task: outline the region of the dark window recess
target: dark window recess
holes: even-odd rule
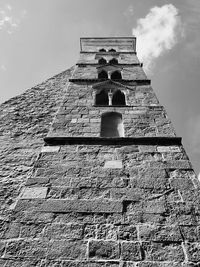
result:
[[[98,62],[100,65],[103,65],[107,63],[107,62],[104,58],[100,58]]]
[[[113,64],[118,64],[118,60],[114,58],[110,60],[109,63],[115,65]]]
[[[101,132],[100,136],[103,137],[123,137],[124,135],[124,129],[122,119],[122,115],[119,113],[114,112],[110,112],[102,115],[101,122]]]
[[[112,48],[112,49],[109,50],[109,52],[116,52],[116,50]]]
[[[102,90],[100,93],[96,94],[96,102],[95,100],[96,104],[97,105],[107,105],[109,104],[108,95],[105,91],[106,90]]]
[[[103,71],[99,72],[98,77],[100,79],[108,79],[108,75],[106,71],[102,70]]]
[[[112,100],[112,105],[126,105],[125,97],[124,93],[119,90],[117,90],[114,94]]]
[[[98,50],[100,51],[98,52],[105,52],[107,51],[103,48]]]
[[[111,79],[114,80],[118,80],[122,79],[121,73],[118,71],[114,71],[111,75]]]

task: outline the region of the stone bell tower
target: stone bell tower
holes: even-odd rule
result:
[[[9,239],[2,254],[2,259],[17,262],[18,266],[107,267],[179,267],[200,266],[200,256],[199,183],[181,143],[181,138],[177,136],[163,106],[159,103],[151,86],[151,82],[146,76],[136,54],[136,37],[119,38],[80,38],[80,57],[66,86],[66,90],[60,106],[53,120],[41,151],[13,209],[13,219],[21,229],[17,238]]]

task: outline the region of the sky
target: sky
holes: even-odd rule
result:
[[[199,84],[200,64],[200,0],[194,0],[91,0],[0,0],[0,104],[10,98],[22,93],[26,90],[63,71],[75,64],[79,56],[79,37],[88,37],[136,36],[138,57],[144,63],[144,67],[149,79],[151,79],[153,88],[161,104],[164,105],[178,135],[183,138],[183,144],[197,174],[200,173],[200,92]]]

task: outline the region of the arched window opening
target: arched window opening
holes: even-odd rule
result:
[[[103,48],[98,50],[100,51],[98,52],[105,52],[107,51]]]
[[[101,132],[100,136],[103,137],[124,137],[124,129],[123,125],[122,116],[120,113],[113,112],[109,112],[102,115],[101,122]]]
[[[111,75],[111,79],[114,80],[118,80],[122,79],[121,73],[118,71],[114,71]]]
[[[105,70],[101,70],[103,71],[99,72],[98,77],[100,79],[108,79],[108,75],[106,71]]]
[[[126,105],[125,97],[124,93],[119,90],[117,90],[114,94],[112,100],[112,105]]]
[[[96,105],[108,105],[109,103],[108,94],[104,91],[106,90],[104,90],[100,91],[97,95],[96,93]]]
[[[109,50],[109,52],[116,52],[116,50],[112,48],[112,49]]]
[[[104,58],[100,58],[98,62],[100,65],[103,65],[107,63],[107,62]]]
[[[118,64],[118,60],[114,58],[110,60],[109,63],[115,65],[113,64]]]

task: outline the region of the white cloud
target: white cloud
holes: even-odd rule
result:
[[[13,9],[11,5],[7,5],[3,8],[0,8],[0,30],[6,29],[7,33],[12,34],[14,30],[18,27],[20,23],[22,18],[25,16],[26,12],[24,9],[21,14],[17,17],[13,13]]]
[[[149,13],[147,14],[145,18],[141,18],[137,20],[137,27],[132,30],[133,35],[137,37],[137,50],[139,59],[144,62],[144,67],[147,72],[151,71],[155,63],[155,59],[161,55],[168,50],[172,49],[177,42],[180,36],[183,35],[183,27],[179,16],[178,15],[178,10],[173,4],[167,4],[169,5],[164,5],[160,7],[156,6],[150,9]]]

